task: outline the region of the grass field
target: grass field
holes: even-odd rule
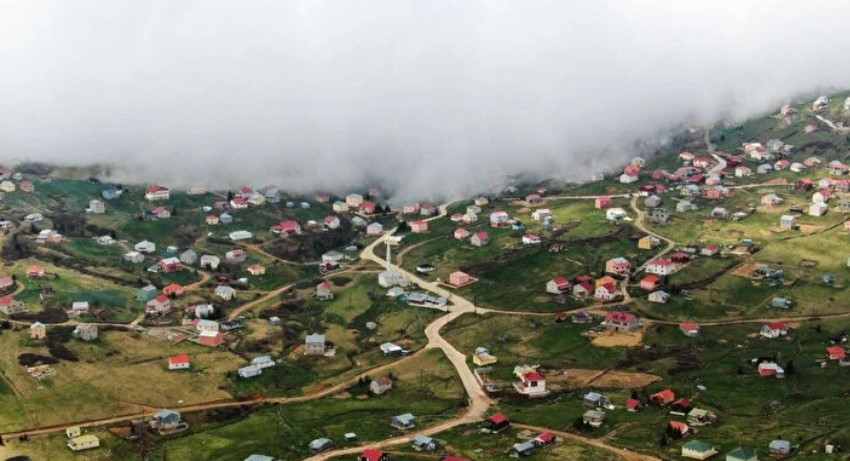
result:
[[[426,427],[452,417],[458,412],[463,400],[463,393],[451,367],[440,351],[431,351],[413,361],[400,365],[393,373],[397,378],[391,391],[379,397],[370,396],[360,388],[337,397],[296,404],[290,404],[261,410],[245,419],[228,425],[195,428],[192,434],[165,444],[168,460],[240,460],[253,453],[260,453],[287,459],[302,459],[306,456],[308,443],[315,438],[327,437],[339,444],[344,444],[343,433],[355,432],[361,441],[375,441],[400,433],[388,424],[392,416],[408,412],[418,416],[418,427]]]

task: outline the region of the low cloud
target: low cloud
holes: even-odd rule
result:
[[[845,86],[850,79],[849,42],[844,38],[850,2],[776,0],[771,2],[718,0],[710,2],[624,1],[410,1],[406,0],[340,1],[81,1],[4,1],[0,7],[0,160],[28,159],[72,164],[103,163],[115,165],[120,178],[180,185],[230,186],[276,184],[293,191],[343,191],[380,183],[399,199],[452,197],[497,187],[506,175],[520,173],[576,180],[616,166],[636,153],[638,143],[655,144],[683,126],[738,119],[776,109],[782,102]]]

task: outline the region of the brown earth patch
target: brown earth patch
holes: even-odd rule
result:
[[[662,379],[661,377],[647,373],[616,371],[615,370],[567,369],[563,374],[555,375],[547,375],[547,381],[556,385],[560,384],[569,389],[588,387],[614,388],[627,389],[643,388]]]
[[[819,231],[824,229],[824,226],[808,225],[802,224],[804,225],[799,225],[799,229],[802,233],[806,233],[807,234]]]
[[[639,330],[631,333],[613,332],[604,332],[592,338],[592,345],[599,347],[635,347],[642,344],[643,337],[647,327],[644,327]]]

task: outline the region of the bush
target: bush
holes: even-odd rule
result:
[[[31,353],[23,353],[18,356],[18,363],[23,366],[46,365],[55,364],[59,362],[59,360],[53,357],[47,356]]]

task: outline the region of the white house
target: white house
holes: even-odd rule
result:
[[[615,221],[623,219],[628,216],[626,212],[621,208],[608,208],[606,211],[606,219],[610,221]]]
[[[238,231],[230,232],[229,236],[232,241],[236,241],[250,239],[254,236],[251,232],[243,230]]]
[[[134,246],[135,251],[146,254],[150,254],[156,252],[156,245],[152,242],[144,240]]]
[[[648,273],[657,275],[661,276],[665,276],[673,274],[677,269],[675,265],[672,260],[664,258],[657,258],[648,264],[645,270]]]

